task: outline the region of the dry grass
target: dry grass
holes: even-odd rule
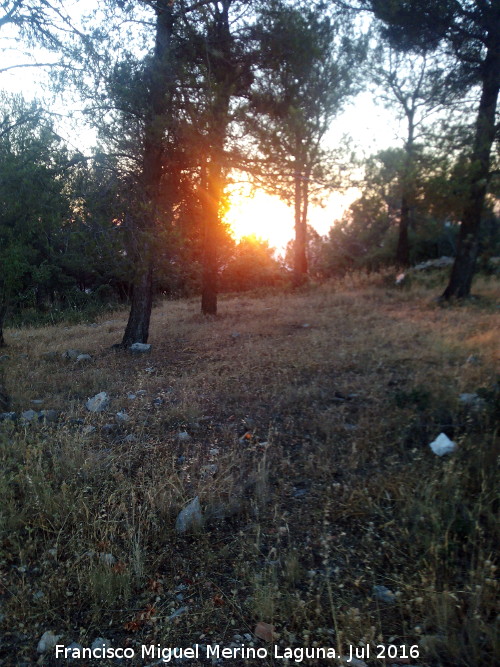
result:
[[[197,301],[166,303],[155,309],[151,334],[152,354],[135,356],[110,349],[120,339],[127,314],[93,325],[7,331],[10,359],[4,362],[6,382],[15,410],[28,409],[35,398],[62,412],[58,425],[1,424],[0,451],[3,471],[0,482],[2,665],[34,664],[38,639],[46,629],[88,647],[95,636],[109,637],[115,646],[237,643],[261,621],[275,624],[281,646],[335,646],[374,644],[420,645],[419,665],[470,666],[494,664],[495,642],[495,477],[497,436],[499,339],[498,283],[479,284],[480,300],[463,306],[439,307],[424,284],[397,291],[381,276],[377,285],[358,275],[341,284],[329,284],[299,292],[221,298],[218,318],[201,318]],[[207,520],[202,532],[180,536],[174,529],[177,511],[198,494]],[[444,429],[459,445],[458,453],[446,460],[435,457],[426,445]],[[106,415],[86,414],[84,400],[102,390],[113,398]],[[482,410],[466,413],[457,396],[480,389],[485,398]],[[94,360],[85,366],[63,360],[61,354],[70,347],[92,354]],[[392,605],[374,599],[373,585],[386,586],[397,595]],[[116,411],[126,409],[131,421],[110,429]],[[187,430],[190,442],[179,441],[178,432]],[[182,606],[188,611],[169,621],[172,614]],[[46,654],[43,665],[57,664]]]

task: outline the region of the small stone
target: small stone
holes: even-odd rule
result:
[[[0,413],[0,421],[4,421],[8,420],[15,421],[17,417],[17,416],[16,412],[3,412],[5,413]]]
[[[39,421],[47,423],[55,423],[58,419],[59,413],[55,410],[49,409],[47,410],[40,410],[38,417]]]
[[[131,420],[128,414],[123,410],[122,410],[117,413],[116,412],[115,418],[118,423],[125,423]]]
[[[373,594],[375,598],[379,601],[390,604],[395,602],[396,597],[394,593],[384,586],[373,586]]]
[[[43,399],[34,399],[30,401],[31,403],[32,404],[36,406],[42,405],[44,403]]]
[[[99,560],[106,565],[111,566],[115,564],[116,560],[116,559],[112,554],[108,553],[99,553],[98,556]]]
[[[137,398],[137,395],[131,392],[129,392],[128,394],[127,392],[127,397],[129,400],[133,400]]]
[[[258,622],[255,628],[254,632],[255,636],[262,640],[267,642],[271,642],[275,640],[274,626],[268,623],[264,622]]]
[[[476,393],[462,393],[459,397],[460,403],[466,407],[472,410],[477,411],[484,409],[485,405],[485,401]]]
[[[217,472],[219,467],[215,464],[209,464],[207,465],[206,465],[201,468],[201,472],[202,476],[214,476]]]
[[[0,362],[4,362],[9,360],[10,358],[10,356],[6,354],[0,356]]]
[[[188,607],[186,606],[185,606],[178,609],[171,614],[168,619],[169,621],[173,620],[183,614],[188,611]]]
[[[143,389],[137,391],[137,395],[142,396],[143,396],[147,394],[147,391]]]
[[[446,434],[441,433],[434,441],[430,443],[430,447],[434,453],[440,457],[453,452],[457,447],[456,443],[450,440]]]
[[[38,643],[37,648],[37,652],[41,654],[45,653],[50,650],[54,648],[62,635],[56,635],[51,631],[47,631],[43,633],[43,634]]]
[[[127,434],[124,439],[124,441],[128,443],[132,443],[137,442],[137,438],[136,435],[132,434]]]
[[[164,400],[160,397],[156,397],[158,398],[153,399],[153,405],[158,406],[160,406],[164,404]]]
[[[21,420],[25,422],[29,422],[33,421],[38,418],[38,412],[33,411],[35,410],[30,409],[30,410],[23,411],[21,414]]]
[[[215,447],[209,450],[209,454],[212,456],[216,456],[220,453],[220,449]]]
[[[101,412],[105,410],[109,407],[110,401],[108,394],[105,392],[100,392],[93,397],[88,400],[86,404],[86,409],[91,412]]]
[[[146,344],[138,342],[137,342],[130,345],[129,350],[130,352],[135,353],[145,353],[150,352],[151,348],[151,344]]]
[[[475,355],[471,354],[466,360],[466,363],[472,365],[480,365],[481,363],[481,361],[477,355]]]
[[[241,333],[237,332],[232,332],[231,334],[231,338],[233,338],[235,340],[241,337]]]
[[[78,357],[82,354],[79,350],[73,349],[68,349],[62,354],[62,358],[66,360],[69,360],[76,361]]]
[[[92,651],[95,651],[97,649],[110,649],[112,646],[112,642],[108,639],[100,637],[98,637],[92,642],[91,647]]]
[[[116,428],[116,424],[112,423],[107,423],[103,425],[101,429],[103,433],[108,434],[112,433]]]
[[[203,518],[199,498],[197,495],[178,515],[176,522],[175,528],[177,532],[183,533],[201,528],[203,524]]]
[[[33,594],[33,597],[36,601],[37,600],[41,599],[46,596],[44,595],[43,591],[38,591]]]
[[[186,431],[182,431],[177,434],[176,438],[178,442],[182,443],[186,443],[191,441],[191,437],[189,433]]]
[[[76,359],[75,361],[78,363],[84,363],[90,361],[92,361],[92,359],[91,355],[87,354],[79,354]]]
[[[92,425],[87,425],[83,428],[82,433],[85,435],[89,435],[95,432],[96,431],[96,427]]]

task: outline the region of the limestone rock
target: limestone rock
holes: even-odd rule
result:
[[[456,450],[457,444],[450,440],[446,434],[441,433],[429,446],[436,455],[441,456],[451,453]]]
[[[177,532],[184,533],[201,528],[203,524],[203,518],[199,498],[197,495],[182,511],[178,514],[175,527]]]
[[[88,400],[86,404],[86,409],[91,412],[102,412],[109,407],[110,401],[108,394],[105,392],[100,392],[93,397]]]
[[[76,361],[78,357],[82,354],[79,350],[73,349],[68,349],[62,354],[62,358],[66,360],[69,360]]]
[[[51,631],[47,631],[43,633],[43,634],[38,643],[37,648],[37,652],[41,654],[45,653],[50,650],[54,648],[62,635],[56,635]]]
[[[149,344],[141,343],[137,342],[132,344],[129,348],[130,352],[135,353],[146,353],[150,351],[152,346]]]
[[[85,363],[91,361],[92,361],[92,359],[91,355],[84,353],[78,355],[75,360],[78,363]]]

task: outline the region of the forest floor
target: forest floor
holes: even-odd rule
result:
[[[478,281],[479,300],[443,307],[434,301],[441,287],[415,284],[404,289],[360,277],[293,292],[220,297],[218,317],[202,318],[197,299],[163,303],[153,310],[149,353],[136,355],[110,347],[121,340],[127,313],[116,313],[94,324],[6,330],[8,358],[1,362],[13,410],[57,409],[57,423],[0,422],[0,665],[166,665],[151,647],[198,647],[199,660],[187,654],[182,664],[271,665],[418,665],[422,667],[494,665],[498,643],[494,553],[498,546],[496,475],[499,413],[500,319],[498,280]],[[103,637],[111,648],[129,648],[130,659],[55,659],[54,636],[64,648],[75,642],[86,649]],[[176,515],[196,496],[200,501],[205,525],[194,532],[176,532]],[[443,431],[458,445],[455,452],[439,458],[428,446]],[[105,390],[112,401],[104,413],[87,412],[86,399]],[[332,648],[337,658],[302,657],[299,649]],[[61,357],[71,347],[93,357],[80,363]],[[202,659],[207,645],[233,650],[207,660]],[[345,660],[357,649],[358,663]],[[37,644],[45,632],[45,651]],[[115,417],[125,410],[128,422]],[[260,649],[254,660],[249,648]]]

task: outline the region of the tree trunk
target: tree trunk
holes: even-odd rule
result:
[[[206,174],[206,183],[202,183],[202,197],[204,213],[203,260],[201,311],[204,315],[217,315],[218,279],[218,243],[220,228],[220,215],[221,203],[224,191],[224,147],[229,119],[229,108],[235,74],[232,68],[232,37],[230,32],[229,11],[232,0],[223,0],[214,4],[214,21],[207,39],[211,47],[207,54],[209,68],[208,81],[212,98],[209,110],[209,156]]]
[[[411,210],[407,195],[405,193],[402,198],[397,249],[396,252],[396,262],[399,267],[408,267],[410,263],[409,229],[410,223],[410,214]]]
[[[204,315],[217,315],[218,273],[217,241],[219,228],[219,204],[222,193],[221,186],[220,167],[215,160],[208,167],[208,172],[205,197],[203,256],[202,291],[201,310]]]
[[[8,309],[4,306],[0,306],[0,347],[4,347],[7,345],[6,344],[3,331],[5,318],[7,310]]]
[[[136,342],[147,343],[149,332],[150,317],[152,308],[152,269],[151,262],[148,261],[148,268],[136,280],[133,285],[133,291],[131,303],[131,308],[125,332],[122,341],[122,345],[128,347]]]
[[[304,179],[304,169],[297,151],[297,155],[295,156],[294,193],[295,225],[294,261],[293,274],[293,285],[296,287],[301,286],[306,281],[308,268],[307,257],[307,201],[304,200],[304,195],[308,194],[307,185]],[[306,185],[306,189],[304,192],[304,182]],[[297,148],[299,141],[297,140]]]
[[[415,140],[415,111],[414,106],[405,106],[405,110],[408,126],[408,132],[405,147],[405,157],[402,178],[402,192],[399,229],[398,241],[396,253],[396,263],[401,267],[409,267],[410,261],[409,229],[411,224],[412,213],[415,197],[415,183],[414,156],[415,148],[414,144]]]
[[[495,136],[495,125],[496,109],[500,85],[500,31],[497,25],[492,25],[488,41],[488,49],[482,68],[482,91],[476,123],[475,137],[471,160],[468,191],[468,199],[465,205],[458,237],[456,257],[452,269],[449,283],[441,298],[448,300],[453,297],[460,298],[469,297],[478,253],[481,219],[489,178],[491,149]]]
[[[154,259],[154,234],[159,215],[159,200],[164,158],[164,138],[170,122],[171,104],[174,82],[174,67],[171,44],[174,24],[173,3],[162,0],[157,0],[154,6],[156,13],[156,29],[154,53],[148,73],[148,103],[144,126],[144,141],[141,180],[144,196],[143,209],[135,221],[135,259],[137,266],[136,276],[132,289],[131,308],[127,325],[122,341],[124,347],[136,342],[147,343],[152,305],[152,294]]]

